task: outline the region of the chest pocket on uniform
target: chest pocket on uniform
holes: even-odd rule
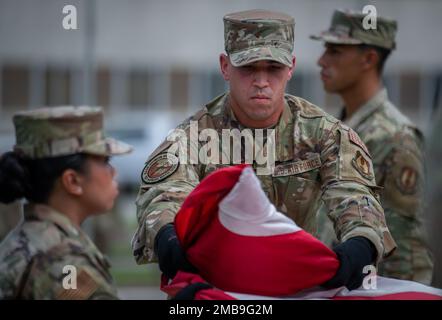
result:
[[[319,204],[317,200],[320,187],[319,169],[321,165],[319,154],[315,154],[305,160],[298,160],[276,164],[275,169],[272,175],[272,179],[275,195],[277,208],[291,218],[301,227],[310,232],[314,232],[316,227],[316,210]]]

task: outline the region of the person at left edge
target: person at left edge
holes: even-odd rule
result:
[[[132,148],[128,145],[110,138],[105,138],[103,134],[103,114],[101,108],[85,106],[81,107],[55,107],[19,112],[13,116],[16,136],[16,144],[13,151],[7,152],[0,157],[0,201],[6,203],[23,198],[27,200],[24,210],[24,217],[17,227],[13,229],[0,245],[0,299],[70,299],[117,299],[117,293],[109,269],[110,265],[107,260],[85,233],[80,228],[81,223],[87,218],[111,209],[118,194],[118,187],[115,179],[115,170],[109,163],[109,156],[128,153]]]

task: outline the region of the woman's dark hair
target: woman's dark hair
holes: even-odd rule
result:
[[[23,155],[11,151],[7,152],[0,156],[0,202],[5,203],[9,203],[18,199],[25,198],[30,201],[38,203],[47,203],[54,186],[55,181],[66,169],[72,169],[81,173],[85,173],[87,155],[83,154],[79,154],[38,159],[31,159]]]

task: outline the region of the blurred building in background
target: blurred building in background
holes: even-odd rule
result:
[[[430,119],[437,76],[442,73],[442,42],[437,34],[442,28],[442,1],[434,0],[345,1],[331,0],[281,0],[275,1],[259,0],[237,1],[193,0],[180,1],[170,0],[133,0],[129,2],[114,0],[0,0],[0,151],[9,146],[12,131],[11,114],[18,109],[67,104],[90,104],[104,106],[108,120],[108,129],[136,143],[148,141],[154,145],[178,122],[213,97],[223,92],[226,87],[219,73],[218,56],[223,50],[223,15],[229,12],[253,8],[273,9],[285,12],[295,17],[295,54],[297,58],[295,75],[289,85],[288,92],[305,97],[333,114],[341,105],[337,97],[324,94],[316,63],[323,49],[322,44],[309,40],[309,35],[328,27],[334,8],[362,9],[367,4],[375,5],[378,14],[397,18],[399,27],[396,49],[386,64],[385,79],[392,101],[424,129]],[[64,30],[62,24],[64,6],[70,4],[77,8],[78,30]],[[151,150],[143,146],[145,156]]]
[[[134,200],[144,162],[149,154],[161,141],[170,129],[227,88],[219,72],[218,58],[223,49],[223,17],[226,13],[255,8],[278,10],[295,17],[295,41],[296,69],[287,91],[307,99],[335,115],[342,105],[339,98],[324,93],[316,62],[323,50],[321,43],[309,40],[309,35],[328,28],[333,10],[337,8],[361,9],[366,5],[374,5],[379,15],[388,16],[398,20],[397,48],[386,63],[385,80],[391,100],[427,134],[434,109],[441,108],[441,99],[437,99],[438,77],[442,77],[442,42],[439,34],[442,29],[442,0],[385,0],[381,1],[317,0],[249,0],[245,1],[188,0],[184,1],[170,0],[0,0],[0,153],[10,150],[14,142],[12,116],[16,110],[59,105],[100,105],[105,109],[107,130],[113,135],[134,145],[136,150],[132,155],[114,159],[122,187],[132,191],[126,194],[125,204]],[[77,30],[64,30],[62,23],[65,16],[62,11],[65,5],[74,5],[77,10]],[[127,205],[119,217],[134,223],[135,209]]]

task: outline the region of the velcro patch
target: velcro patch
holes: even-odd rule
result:
[[[168,177],[174,173],[177,169],[179,165],[179,160],[174,154],[163,153],[156,156],[146,164],[142,172],[141,176],[142,182],[149,184],[158,182]]]
[[[371,156],[366,146],[355,131],[352,129],[351,128],[348,132],[349,140],[353,143],[360,147],[362,149],[363,149],[366,154],[367,154],[370,158]]]
[[[56,297],[57,300],[86,300],[97,290],[98,286],[97,282],[94,279],[85,269],[82,269],[77,277],[77,288],[73,288],[67,289],[62,288],[57,294]]]
[[[352,160],[352,164],[355,169],[364,177],[370,180],[373,178],[373,174],[370,169],[370,164],[368,160],[364,157],[360,151],[357,151],[355,156]]]
[[[398,187],[400,191],[404,194],[412,194],[416,193],[417,187],[418,175],[417,171],[413,168],[409,167],[403,167],[401,171],[400,175],[396,181]]]

